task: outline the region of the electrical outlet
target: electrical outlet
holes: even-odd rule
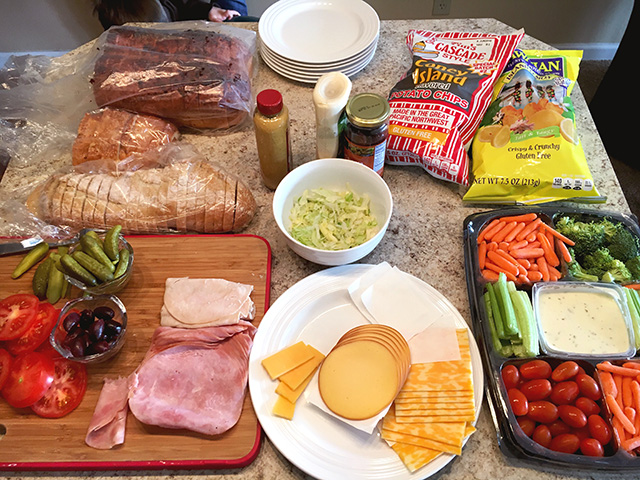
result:
[[[434,16],[438,16],[449,15],[450,11],[451,4],[451,0],[433,0],[433,8],[432,13]]]

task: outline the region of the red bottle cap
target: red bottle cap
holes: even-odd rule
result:
[[[262,91],[258,94],[256,99],[259,112],[265,115],[270,116],[276,115],[282,110],[283,104],[282,96],[279,91],[272,89],[267,89]]]

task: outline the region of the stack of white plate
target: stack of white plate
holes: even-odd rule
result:
[[[265,63],[276,72],[289,79],[305,83],[314,83],[325,73],[337,71],[349,76],[355,75],[369,63],[375,54],[379,34],[380,20],[375,10],[363,0],[280,0],[271,5],[259,19],[260,52]]]

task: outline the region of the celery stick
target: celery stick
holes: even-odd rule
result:
[[[527,293],[523,291],[517,291],[512,294],[514,309],[520,321],[524,349],[527,356],[533,357],[539,354],[539,346],[537,325],[536,325],[531,302]]]
[[[494,287],[492,283],[487,283],[487,293],[489,294],[490,302],[492,309],[494,322],[499,339],[505,339],[509,338],[505,335],[504,324],[502,318]]]
[[[495,285],[496,289],[496,295],[501,308],[501,312],[504,325],[505,334],[510,337],[516,336],[519,337],[520,335],[512,302],[508,291],[506,275],[503,273],[499,273],[499,278]]]
[[[523,358],[528,357],[528,354],[526,353],[524,345],[512,345],[513,352],[516,357]]]
[[[633,289],[625,288],[627,299],[628,306],[630,313],[635,339],[635,345],[636,349],[640,348],[640,312],[637,307],[636,299],[640,300],[639,296]]]
[[[514,355],[513,345],[503,345],[501,352],[503,357],[510,357]]]
[[[495,323],[493,316],[491,300],[489,295],[487,291],[483,296],[484,301],[488,319],[491,338],[491,342],[496,353],[500,354],[502,350],[502,345],[498,336]]]

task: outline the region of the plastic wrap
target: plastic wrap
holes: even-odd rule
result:
[[[75,167],[62,169],[37,186],[28,196],[26,203],[29,214],[47,225],[57,226],[63,233],[77,231],[82,228],[107,229],[120,223],[125,233],[164,233],[181,232],[220,233],[241,230],[250,222],[257,206],[251,192],[243,182],[206,160],[192,145],[182,142],[173,142],[161,148],[141,155],[128,157],[120,162],[106,161],[89,161]],[[22,223],[23,218],[16,218],[15,222]]]

